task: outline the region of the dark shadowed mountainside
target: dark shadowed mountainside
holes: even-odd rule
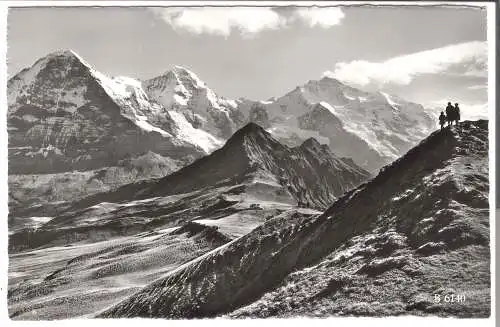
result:
[[[98,317],[158,317],[179,318],[212,317],[226,314],[235,317],[363,315],[378,316],[411,314],[468,317],[486,317],[490,315],[490,267],[488,153],[488,121],[463,122],[457,127],[435,132],[401,158],[383,169],[378,176],[341,197],[321,215],[306,218],[299,213],[275,217],[246,235],[196,259],[172,271],[126,299],[103,311]],[[463,296],[463,302],[433,302],[437,293],[440,297]]]

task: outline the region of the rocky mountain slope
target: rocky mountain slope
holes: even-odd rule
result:
[[[119,160],[144,154],[150,151],[176,159],[194,158],[207,153],[201,146],[176,136],[177,128],[164,108],[149,101],[146,95],[134,81],[124,78],[111,79],[95,70],[76,54],[70,51],[52,53],[39,60],[30,68],[24,70],[9,80],[8,87],[9,172],[14,174],[51,173],[75,170],[88,170],[115,165]],[[214,140],[214,148],[220,144]]]
[[[307,217],[299,213],[275,217],[246,235],[226,244],[171,271],[141,290],[100,313],[98,317],[151,317],[188,318],[224,315],[238,317],[362,315],[379,316],[411,314],[468,317],[485,317],[490,315],[490,269],[488,147],[488,121],[465,121],[458,127],[435,132],[401,158],[383,169],[375,178],[344,195],[322,214]],[[455,296],[455,302],[445,301],[445,297]]]
[[[283,145],[257,124],[249,123],[235,133],[222,148],[184,168],[158,180],[130,184],[113,191],[92,196],[76,203],[75,207],[84,208],[103,201],[116,202],[187,193],[197,190],[230,185],[245,184],[246,193],[251,193],[254,188],[260,195],[265,188],[267,193],[261,198],[263,201],[276,199],[280,202],[287,202],[315,208],[323,208],[345,192],[369,178],[370,174],[358,166],[350,159],[338,157],[329,151],[328,146],[320,145],[315,139],[308,139],[299,146],[292,148]]]
[[[147,95],[140,81],[125,77],[110,78],[96,70],[75,53],[71,51],[59,51],[40,59],[31,67],[23,70],[8,81],[9,172],[11,189],[10,206],[15,210],[19,203],[37,202],[42,203],[72,195],[77,199],[81,192],[91,195],[98,186],[103,191],[137,180],[164,176],[221,146],[224,140],[201,129],[194,128],[185,116],[169,107],[165,107]],[[64,194],[52,189],[49,195],[43,193],[44,186],[36,188],[48,180],[55,182],[68,192]],[[154,91],[153,83],[147,82],[147,90]],[[29,179],[33,183],[23,183]],[[179,70],[174,68],[172,75]]]
[[[200,193],[183,198],[176,197],[156,199],[146,202],[117,205],[106,212],[95,209],[94,214],[100,214],[105,221],[113,215],[121,220],[126,211],[144,215],[146,208],[157,214],[164,205],[162,216],[148,226],[149,230],[140,233],[137,228],[134,235],[110,239],[111,232],[101,229],[93,233],[94,241],[78,241],[73,232],[70,241],[59,236],[52,237],[50,246],[22,252],[9,254],[9,281],[8,294],[9,316],[14,320],[64,319],[71,318],[91,318],[98,312],[119,300],[124,299],[161,276],[183,264],[247,233],[265,221],[277,215],[291,215],[297,212],[306,215],[318,214],[311,209],[294,209],[290,206],[266,203],[257,205],[251,198],[244,201],[235,201],[224,207],[214,205],[212,198],[215,193]],[[183,224],[175,221],[181,219],[188,219],[202,213],[205,218]],[[200,208],[198,212],[188,212],[191,207]],[[169,220],[174,227],[168,227]],[[87,223],[92,217],[88,214]]]

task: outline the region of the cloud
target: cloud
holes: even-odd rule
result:
[[[303,8],[297,9],[292,17],[292,21],[296,19],[305,23],[310,27],[319,26],[323,28],[329,28],[336,25],[340,25],[341,21],[345,16],[343,12],[340,8],[336,7],[329,7],[325,8],[317,7],[310,7],[308,8]]]
[[[339,7],[315,7],[293,8],[291,12],[279,10],[269,7],[197,7],[175,8],[156,8],[151,10],[165,22],[177,30],[185,30],[194,34],[212,34],[225,36],[229,36],[234,29],[245,35],[254,35],[262,31],[288,27],[292,24],[298,22],[310,27],[314,27],[329,28],[339,24],[345,15]]]
[[[326,76],[333,77],[345,82],[361,86],[365,86],[369,84],[376,84],[380,86],[387,84],[409,85],[414,78],[423,74],[445,74],[457,76],[487,77],[487,47],[486,42],[473,41],[473,42],[462,43],[406,55],[398,56],[382,62],[372,62],[361,60],[357,60],[346,63],[344,62],[336,64],[334,71],[328,71],[323,74]]]

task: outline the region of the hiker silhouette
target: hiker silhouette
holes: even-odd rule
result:
[[[453,120],[455,121],[455,125],[458,125],[460,118],[460,110],[458,102],[457,104],[456,102],[454,107],[453,114]]]
[[[439,122],[441,129],[442,130],[447,119],[447,118],[443,111],[442,111],[439,117]]]
[[[448,104],[445,110],[446,114],[446,119],[449,127],[450,126],[451,126],[454,119],[454,115],[455,107],[450,103],[452,102],[448,102]]]

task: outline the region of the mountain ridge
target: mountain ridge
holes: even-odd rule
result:
[[[36,61],[32,67],[23,70],[8,81],[9,108],[8,112],[9,146],[9,174],[19,176],[31,175],[30,179],[47,180],[43,174],[62,174],[56,180],[65,180],[64,175],[77,169],[81,177],[88,175],[92,184],[92,171],[107,169],[116,180],[106,179],[104,189],[114,188],[127,183],[131,178],[146,179],[160,176],[149,169],[125,171],[119,163],[128,158],[138,158],[150,151],[165,158],[161,173],[168,174],[219,148],[239,129],[252,121],[263,127],[277,140],[292,148],[313,137],[341,158],[351,158],[357,166],[374,173],[419,140],[427,126],[424,119],[420,123],[411,116],[405,116],[405,111],[414,111],[417,118],[419,107],[382,94],[371,94],[353,88],[331,78],[311,80],[280,97],[276,97],[268,101],[256,101],[244,99],[230,100],[216,94],[194,73],[185,67],[174,66],[158,76],[143,81],[123,76],[109,77],[96,70],[73,50],[54,52]],[[28,196],[29,202],[36,203],[37,199],[28,195],[38,193],[28,187],[17,195]],[[23,198],[12,198],[12,204],[19,203]],[[14,184],[26,178],[12,177]],[[68,193],[79,194],[67,187]],[[358,119],[361,123],[353,125]]]
[[[316,148],[306,144],[302,147],[290,148],[284,146],[257,124],[249,123],[235,133],[226,143],[223,147],[183,168],[163,178],[148,182],[127,185],[107,194],[98,194],[82,201],[77,207],[86,207],[102,201],[112,202],[117,201],[144,199],[148,197],[161,196],[178,193],[187,193],[207,187],[219,186],[225,183],[237,184],[244,181],[250,182],[262,174],[275,181],[286,194],[289,190],[297,201],[314,206],[323,206],[329,201],[363,180],[369,178],[370,174],[350,161],[336,156],[324,147]],[[317,185],[320,178],[328,179]],[[306,182],[309,177],[312,181]]]
[[[252,115],[256,114],[259,118],[256,122],[270,130],[281,141],[291,145],[298,145],[304,140],[312,136],[317,138],[321,143],[329,144],[332,151],[343,157],[353,157],[356,163],[373,172],[401,155],[419,140],[433,127],[434,123],[421,106],[384,93],[373,93],[365,92],[344,84],[338,80],[325,76],[318,80],[311,80],[280,97],[275,97],[270,101],[257,101],[240,98],[235,101],[219,96],[188,68],[176,65],[158,76],[142,81],[123,77],[109,78],[93,69],[86,61],[73,51],[67,50],[49,54],[46,58],[62,55],[70,56],[91,71],[107,92],[123,109],[124,115],[142,129],[159,132],[165,136],[173,135],[172,140],[180,139],[201,148],[206,154],[221,146],[223,140],[227,139],[238,129],[254,119]],[[309,113],[310,109],[320,102],[329,111],[322,114],[341,121],[331,126],[320,127],[312,125],[306,129],[295,121],[302,115]],[[346,134],[360,146],[351,152],[345,145],[339,143],[335,134]],[[367,160],[358,157],[359,151],[366,152]],[[134,91],[131,100],[126,99],[130,96],[126,88]],[[315,121],[320,119],[311,114],[308,119]],[[255,113],[249,110],[256,106],[261,108]],[[188,135],[197,133],[193,138]]]
[[[305,218],[298,215],[284,219],[274,218],[243,237],[185,265],[167,274],[132,296],[99,313],[98,317],[137,317],[196,318],[226,315],[233,317],[292,317],[302,314],[317,316],[346,315],[384,316],[408,314],[471,317],[488,317],[490,309],[488,207],[488,142],[487,121],[461,122],[460,128],[435,132],[395,163],[380,172],[377,177],[345,194],[322,214]],[[435,303],[433,294],[446,295],[464,291],[474,301],[454,307],[443,303]],[[456,275],[457,264],[463,262],[461,275]],[[366,303],[359,305],[359,296],[364,296]]]

